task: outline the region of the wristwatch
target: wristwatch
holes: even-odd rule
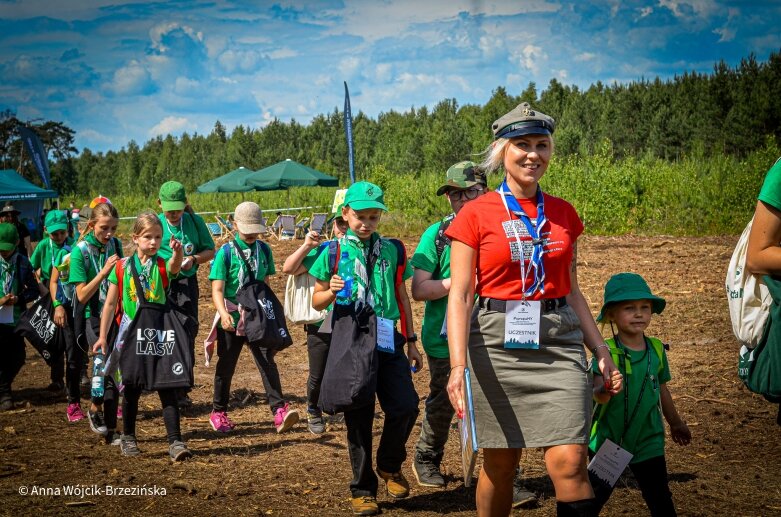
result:
[[[417,342],[418,338],[416,334],[417,333],[412,333],[411,335],[406,338],[406,343],[413,343]]]

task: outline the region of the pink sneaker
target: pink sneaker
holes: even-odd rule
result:
[[[235,425],[230,420],[225,412],[212,411],[209,420],[212,427],[215,431],[223,433],[227,433],[234,429]]]
[[[71,403],[67,405],[67,410],[66,412],[68,421],[72,423],[77,422],[85,418],[85,416],[80,406],[80,404],[76,403]]]
[[[290,410],[288,402],[282,407],[277,409],[275,413],[274,422],[277,433],[282,433],[288,430],[296,424],[299,420],[299,415],[297,409]]]
[[[122,419],[123,417],[123,412],[122,407],[120,404],[117,409],[117,419]]]

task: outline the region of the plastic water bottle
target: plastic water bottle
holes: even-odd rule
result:
[[[351,303],[353,282],[354,278],[354,261],[349,258],[349,253],[343,250],[338,265],[338,273],[344,282],[343,288],[337,293],[336,302],[337,304],[344,305]]]
[[[91,390],[91,395],[96,398],[103,397],[104,393],[104,379],[103,375],[104,371],[104,354],[99,353],[94,356],[93,361],[92,381]]]

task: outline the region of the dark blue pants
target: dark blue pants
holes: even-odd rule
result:
[[[384,415],[384,422],[377,455],[377,468],[390,473],[399,471],[406,458],[406,443],[415,423],[419,411],[418,406],[419,399],[413,384],[408,359],[403,350],[403,338],[397,333],[395,354],[379,352],[378,374],[376,395]],[[372,433],[374,420],[375,404],[373,403],[362,408],[344,413],[347,430],[348,446],[353,474],[350,486],[353,497],[364,496],[376,496],[379,481],[372,468]]]
[[[25,342],[23,338],[14,332],[16,327],[4,324],[0,324],[0,343],[2,343],[2,353],[0,356],[0,398],[11,397],[11,387],[12,383],[24,364],[26,355],[25,348]]]
[[[320,390],[324,373],[331,340],[331,333],[325,334],[317,332],[320,326],[314,325],[306,325],[305,329],[307,336],[307,347],[309,367],[309,373],[307,381],[307,408],[309,413],[320,415],[322,410],[318,407],[318,403],[320,396]]]

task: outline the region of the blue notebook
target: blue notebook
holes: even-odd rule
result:
[[[478,447],[476,435],[475,419],[473,399],[471,385],[471,379],[469,369],[465,367],[464,374],[465,406],[464,417],[458,420],[463,472],[464,474],[464,485],[467,487],[471,486],[475,464],[478,454]]]

